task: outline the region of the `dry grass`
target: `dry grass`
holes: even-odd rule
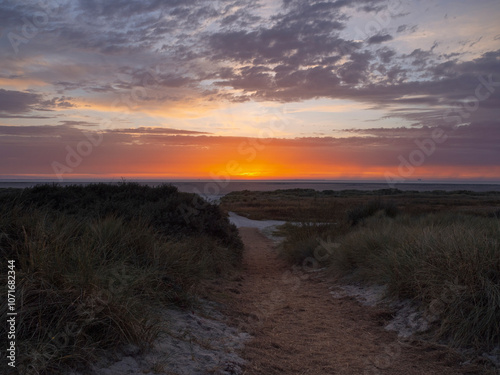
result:
[[[478,350],[493,349],[500,341],[500,308],[500,224],[498,219],[458,215],[430,214],[417,218],[406,216],[395,219],[384,217],[372,217],[362,226],[336,239],[340,246],[331,253],[328,263],[332,275],[373,284],[387,284],[389,293],[395,297],[419,300],[435,322],[435,338],[446,340],[454,346],[473,347]]]
[[[351,298],[337,299],[331,298],[328,288],[332,282],[318,273],[305,273],[281,260],[276,258],[273,243],[253,228],[241,228],[241,234],[246,246],[244,279],[234,283],[233,287],[239,290],[234,299],[233,305],[236,322],[254,337],[245,346],[243,357],[248,361],[243,373],[250,375],[257,374],[355,374],[416,375],[427,374],[431,375],[488,374],[475,365],[463,366],[458,363],[466,360],[447,348],[435,345],[425,345],[399,340],[395,333],[386,331],[382,328],[385,310],[364,307]]]
[[[500,340],[500,250],[500,193],[449,192],[406,192],[391,190],[372,192],[349,191],[339,192],[292,191],[232,193],[224,197],[222,208],[256,219],[277,219],[305,222],[300,226],[285,225],[279,230],[286,238],[280,249],[281,257],[294,264],[301,265],[306,260],[315,259],[315,267],[327,266],[332,276],[372,284],[386,284],[392,296],[420,301],[433,327],[432,334],[435,339],[444,339],[453,346],[472,347],[479,351],[493,348]]]
[[[0,207],[0,257],[5,265],[11,259],[16,261],[16,292],[18,367],[22,370],[34,369],[32,373],[49,374],[63,373],[66,367],[87,363],[105,350],[115,350],[125,343],[132,343],[145,348],[155,338],[160,328],[156,311],[167,306],[188,307],[199,282],[229,273],[239,265],[242,254],[242,246],[236,230],[220,212],[217,207],[209,204],[196,208],[198,212],[189,223],[179,216],[176,205],[184,204],[192,208],[190,197],[179,193],[170,187],[145,188],[132,184],[101,186],[60,188],[40,187],[3,195],[3,203]],[[6,321],[7,306],[2,303],[1,320]],[[8,282],[3,272],[0,282],[4,288]],[[0,336],[6,337],[5,325],[1,325]]]
[[[372,201],[380,202],[385,205],[392,205],[397,208],[403,213],[413,214],[439,212],[448,211],[464,213],[471,213],[483,216],[500,216],[500,192],[480,193],[462,191],[456,192],[405,192],[395,189],[387,189],[376,191],[318,191],[302,189],[292,189],[290,190],[279,190],[268,192],[255,192],[249,191],[233,192],[223,197],[221,208],[227,211],[232,211],[252,219],[267,219],[312,222],[336,222],[344,219],[347,212],[357,207],[363,207]]]

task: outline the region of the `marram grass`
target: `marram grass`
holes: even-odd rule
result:
[[[185,195],[170,187],[150,188],[132,184],[113,186],[100,184],[83,187],[40,187],[2,196],[0,211],[0,254],[3,266],[12,258],[16,263],[16,292],[18,367],[21,371],[31,369],[37,374],[58,374],[67,366],[84,365],[104,350],[115,349],[126,343],[132,343],[144,348],[153,341],[161,328],[157,311],[168,306],[188,307],[190,303],[192,291],[200,281],[228,273],[240,264],[242,246],[236,230],[213,204],[196,205],[197,214],[188,222],[179,216],[178,206],[193,207],[192,195]],[[6,320],[6,305],[2,304],[1,319]],[[1,285],[6,286],[6,272],[2,272]],[[0,335],[5,336],[5,325],[1,325]]]
[[[500,344],[500,222],[497,218],[455,214],[421,214],[417,216],[403,215],[390,218],[381,211],[353,226],[350,218],[335,225],[306,225],[286,231],[289,235],[280,250],[281,256],[296,264],[300,264],[307,257],[313,257],[316,248],[330,244],[328,257],[323,256],[319,265],[328,267],[329,273],[336,278],[371,284],[387,285],[389,294],[395,297],[412,299],[420,302],[428,314],[432,316],[433,328],[431,332],[436,339],[442,339],[453,346],[474,348],[478,350],[489,350]]]

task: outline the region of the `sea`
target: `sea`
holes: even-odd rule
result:
[[[367,191],[394,188],[404,191],[453,191],[466,190],[476,192],[487,192],[491,191],[500,192],[500,182],[476,182],[424,181],[413,181],[390,185],[385,181],[335,180],[226,180],[222,179],[200,180],[141,180],[127,179],[126,182],[136,182],[150,186],[157,186],[161,184],[171,184],[177,187],[179,191],[192,193],[196,193],[211,201],[217,201],[223,196],[234,191],[272,191],[282,189],[312,189],[317,191],[330,190],[336,191],[347,190],[362,190]],[[114,184],[122,182],[123,180],[112,179],[108,180],[66,180],[62,181],[52,180],[19,180],[9,179],[0,181],[0,188],[24,188],[42,184],[57,184],[61,186],[74,185],[86,185],[100,182]]]

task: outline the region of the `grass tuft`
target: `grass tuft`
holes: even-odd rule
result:
[[[329,250],[328,256],[323,258],[320,264],[328,267],[329,273],[336,278],[350,281],[387,286],[389,295],[398,298],[407,298],[420,301],[430,322],[434,324],[433,337],[438,340],[444,339],[454,347],[471,347],[477,350],[492,350],[500,341],[500,261],[500,225],[498,219],[468,215],[432,214],[415,216],[403,215],[392,218],[380,213],[361,221],[356,227],[336,226],[290,231],[281,251],[282,256],[296,264],[300,264],[305,257],[314,257],[314,247],[320,245]],[[325,242],[336,246],[325,247]]]

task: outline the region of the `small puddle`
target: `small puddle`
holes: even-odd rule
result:
[[[254,220],[238,215],[233,212],[229,212],[229,221],[233,224],[238,228],[247,227],[253,228],[257,228],[263,235],[271,240],[276,244],[282,243],[284,237],[273,235],[277,227],[286,223],[286,221],[274,220]]]
[[[286,223],[286,221],[272,220],[254,220],[238,215],[233,212],[229,212],[229,219],[232,224],[239,228],[244,227],[257,228],[261,230],[271,227],[276,226],[282,225]]]

